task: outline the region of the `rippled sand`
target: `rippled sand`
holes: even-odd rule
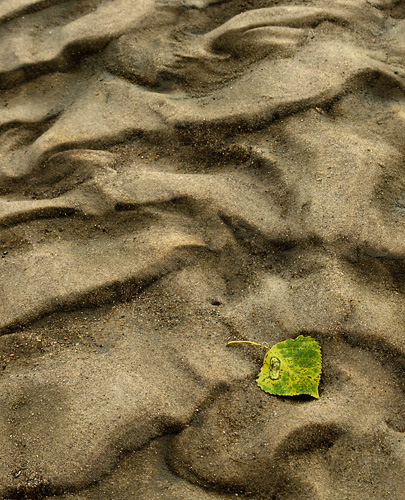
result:
[[[0,499],[111,500],[204,500],[233,498],[287,500],[402,500],[404,488],[405,217],[405,4],[402,0],[224,1],[194,0],[2,0],[0,10]],[[244,345],[225,347],[228,340],[245,339],[269,345],[306,333],[321,343],[324,362],[319,399],[274,397],[261,391],[254,383],[265,353],[261,349]]]

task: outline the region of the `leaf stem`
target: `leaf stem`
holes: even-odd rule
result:
[[[266,346],[255,342],[249,341],[239,340],[241,341],[231,341],[226,344],[228,346],[232,344],[243,343],[245,343],[258,346],[268,350],[271,348]]]

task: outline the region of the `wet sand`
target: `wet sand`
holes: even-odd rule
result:
[[[185,0],[12,0],[0,4],[0,499],[110,500],[203,500],[236,498],[286,500],[401,500],[404,488],[405,218],[405,3],[393,0],[233,1]],[[266,351],[249,345],[226,347],[227,341],[243,339],[270,345],[303,334],[310,335],[322,345],[323,367],[319,401],[309,397],[276,397],[262,392],[255,382]]]

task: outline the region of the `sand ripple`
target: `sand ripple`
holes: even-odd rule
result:
[[[209,500],[217,498],[332,499],[401,499],[404,461],[404,351],[405,203],[404,154],[405,134],[403,4],[392,0],[316,0],[312,2],[268,1],[239,2],[126,0],[17,0],[0,4],[0,293],[0,498]],[[324,364],[319,400],[270,397],[253,383],[264,354],[248,346],[225,348],[228,340],[244,338],[270,345],[302,333],[310,333],[322,345]]]

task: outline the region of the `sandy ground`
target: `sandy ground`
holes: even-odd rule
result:
[[[402,500],[405,487],[404,405],[405,247],[405,2],[392,0],[160,0],[1,0],[0,13],[0,498],[74,500],[209,500],[233,498],[287,500]],[[245,339],[269,345],[306,333],[321,343],[323,359],[320,399],[276,397],[263,392],[254,384],[265,353],[262,349],[244,345],[225,347],[229,340]]]

